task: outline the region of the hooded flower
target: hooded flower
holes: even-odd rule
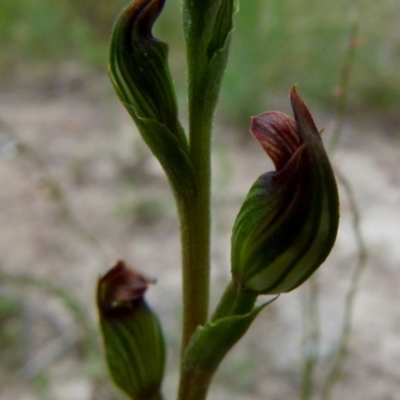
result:
[[[308,109],[293,87],[290,98],[295,119],[276,111],[264,113],[252,119],[251,132],[267,153],[274,163],[276,171],[266,173],[260,176],[250,190],[235,221],[232,237],[232,250],[231,257],[233,280],[245,289],[262,294],[276,294],[293,290],[306,280],[323,262],[330,252],[336,238],[339,219],[339,197],[333,171],[318,130]]]

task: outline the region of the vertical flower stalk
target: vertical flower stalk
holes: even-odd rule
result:
[[[186,200],[181,208],[184,222],[182,226],[183,266],[183,312],[184,316],[179,395],[179,400],[200,400],[205,398],[208,386],[196,372],[196,368],[186,367],[193,362],[195,357],[189,357],[188,346],[192,346],[198,327],[206,325],[208,317],[210,261],[210,230],[211,218],[210,213],[211,161],[211,139],[213,119],[222,80],[228,57],[236,0],[183,0],[183,20],[188,69],[189,135],[190,157],[195,174],[196,190],[195,195]],[[190,363],[187,358],[191,358]]]
[[[184,304],[183,349],[185,348],[197,327],[206,323],[208,314],[209,284],[210,256],[210,229],[211,143],[212,123],[229,52],[231,34],[233,29],[233,18],[236,0],[183,0],[183,20],[188,69],[189,134],[190,158],[194,169],[196,186],[196,194],[192,197],[183,206],[186,229],[183,230],[182,240],[183,246],[183,289]]]

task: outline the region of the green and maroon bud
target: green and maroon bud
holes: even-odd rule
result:
[[[106,360],[112,377],[116,385],[133,400],[158,400],[162,399],[160,390],[165,366],[165,344],[160,324],[157,317],[144,300],[144,294],[149,284],[155,282],[125,265],[124,261],[120,261],[109,272],[99,279],[97,287],[97,303],[100,320],[100,325],[104,343]]]
[[[113,29],[110,52],[110,76],[115,89],[128,111],[135,120],[143,118],[154,119],[168,126],[171,131],[175,133],[178,128],[177,103],[167,60],[168,52],[168,47],[166,43],[152,36],[152,28],[163,8],[165,0],[133,0],[120,14]]]
[[[123,9],[114,26],[111,41],[109,60],[109,74],[114,88],[122,103],[135,122],[143,139],[164,169],[173,187],[178,191],[194,191],[193,178],[193,169],[188,155],[189,151],[187,138],[179,121],[178,114],[177,100],[168,63],[168,45],[152,35],[152,29],[164,6],[165,0],[134,0]]]
[[[233,230],[231,260],[234,283],[247,290],[262,294],[276,294],[293,290],[310,277],[324,261],[333,247],[337,234],[339,219],[339,200],[337,187],[333,171],[318,130],[308,109],[293,87],[290,98],[295,119],[276,111],[264,113],[252,119],[251,132],[267,153],[274,163],[276,171],[266,173],[260,176],[250,190],[236,219]]]

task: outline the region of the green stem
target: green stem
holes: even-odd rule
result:
[[[210,231],[211,219],[210,215],[211,159],[211,145],[212,125],[214,110],[206,101],[207,98],[201,78],[204,73],[202,69],[189,69],[189,76],[196,77],[189,87],[189,134],[190,156],[195,174],[195,184],[196,192],[192,195],[185,195],[180,207],[181,225],[181,240],[183,252],[183,321],[182,354],[197,326],[205,324],[208,317],[209,295],[210,251]]]
[[[178,400],[205,400],[207,397],[207,395],[212,378],[213,374],[210,374],[208,371],[191,369],[191,370],[182,371],[181,378]]]
[[[209,387],[216,369],[207,366],[207,368],[201,367],[187,367],[183,359],[178,400],[206,400]],[[248,314],[253,308],[257,297],[256,293],[243,290],[232,281],[227,287],[215,312],[211,319],[212,323],[219,319],[237,315]]]
[[[185,350],[193,334],[198,327],[206,324],[208,316],[209,298],[210,250],[210,227],[211,145],[212,124],[222,78],[228,55],[230,34],[232,26],[233,3],[224,3],[220,0],[183,0],[183,17],[187,56],[188,74],[189,135],[190,157],[195,176],[195,194],[178,194],[178,207],[180,220],[183,261],[182,271],[183,275],[183,326],[181,356],[181,377],[179,393],[179,400],[193,400],[205,398],[209,382],[206,376],[203,384],[203,378],[199,377],[195,379],[205,391],[189,386],[195,383],[184,369]]]
[[[196,193],[192,196],[185,196],[184,200],[180,203],[179,210],[181,226],[183,293],[183,325],[181,355],[181,365],[180,382],[178,400],[200,400],[206,398],[211,377],[203,373],[198,374],[184,369],[184,356],[186,347],[198,326],[205,325],[208,317],[209,297],[210,247],[210,179],[211,170],[210,159],[211,118],[205,118],[209,123],[201,122],[201,114],[194,107],[191,112],[190,133],[191,156],[196,175]]]
[[[241,288],[232,281],[231,281],[227,287],[211,319],[213,322],[221,318],[236,315],[240,315],[249,313],[253,308],[258,295],[254,292],[246,291]]]
[[[182,345],[182,355],[192,335],[199,325],[204,325],[207,320],[208,315],[209,289],[209,243],[210,239],[209,230],[210,223],[209,210],[209,199],[206,192],[195,196],[187,196],[181,201],[179,206],[182,250],[183,297],[183,322]]]

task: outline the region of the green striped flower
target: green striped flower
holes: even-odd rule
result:
[[[335,241],[339,222],[339,199],[334,174],[319,133],[307,107],[293,88],[290,97],[295,119],[277,111],[267,112],[252,119],[251,132],[274,162],[276,171],[263,174],[259,177],[250,190],[238,215],[233,229],[231,261],[234,282],[244,289],[262,294],[274,294],[291,291],[301,284],[314,273],[327,257]]]
[[[133,400],[162,400],[160,389],[164,371],[165,361],[165,348],[163,336],[158,318],[149,307],[145,301],[143,296],[151,280],[130,268],[126,266],[124,262],[120,261],[110,271],[99,280],[97,288],[97,303],[100,319],[100,325],[103,337],[106,358],[111,375],[116,385]]]

